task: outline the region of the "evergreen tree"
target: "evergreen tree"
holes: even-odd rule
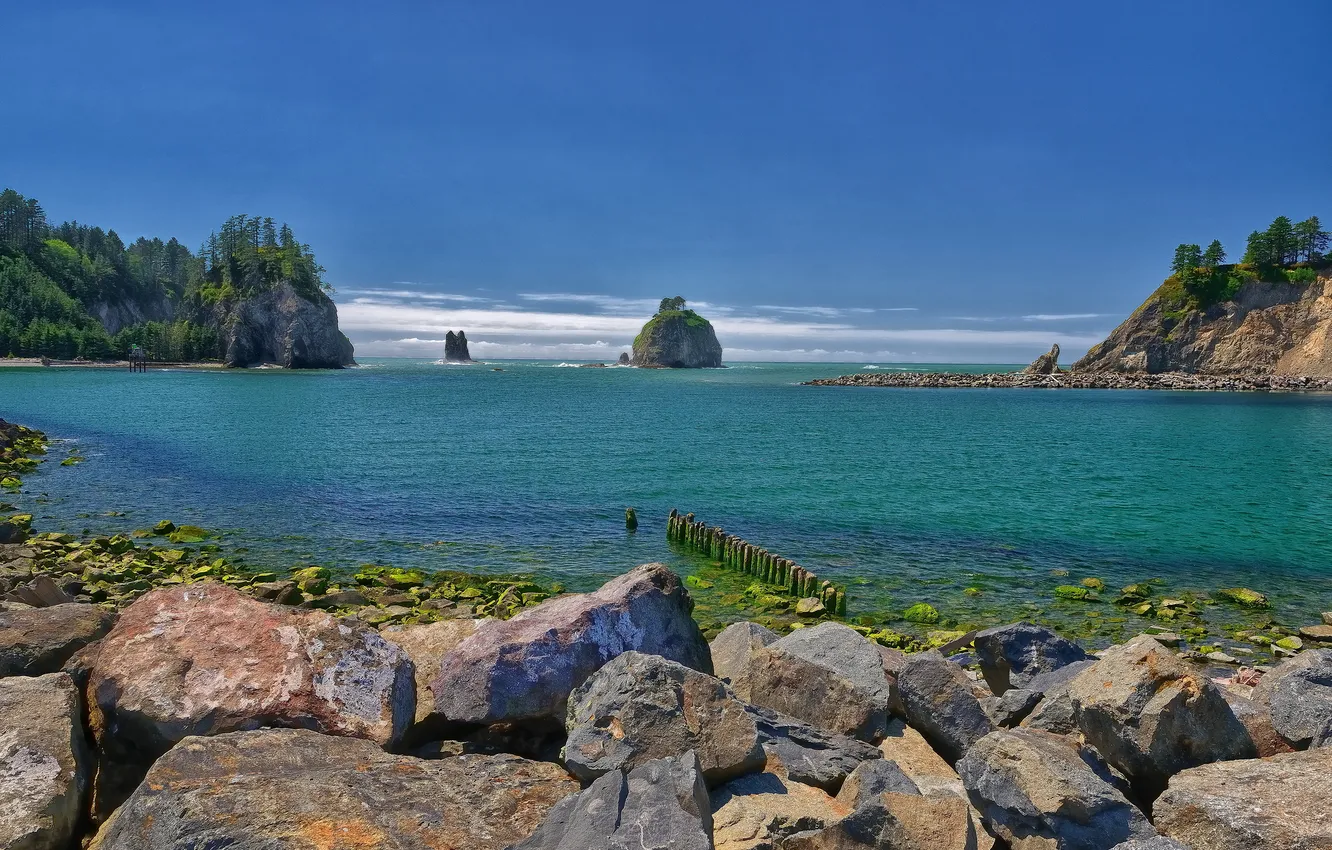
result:
[[[1189,277],[1197,268],[1203,264],[1203,256],[1201,248],[1196,244],[1181,243],[1176,249],[1171,267],[1172,273],[1184,279]]]
[[[1242,263],[1262,266],[1267,266],[1273,264],[1271,247],[1267,232],[1253,231],[1247,238],[1245,254],[1242,259]]]
[[[1293,225],[1293,232],[1297,260],[1301,258],[1310,261],[1319,261],[1329,245],[1330,234],[1321,229],[1321,223],[1316,215]]]
[[[1213,240],[1202,254],[1200,265],[1211,270],[1218,268],[1226,260],[1226,255],[1222,245],[1219,240]]]
[[[1280,216],[1273,220],[1266,233],[1270,260],[1272,264],[1284,264],[1292,261],[1296,253],[1296,246],[1292,222],[1287,216]]]

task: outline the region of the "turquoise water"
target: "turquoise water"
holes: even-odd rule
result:
[[[1112,606],[1053,601],[1052,588],[1094,575],[1112,586],[1157,577],[1171,593],[1242,583],[1270,593],[1279,619],[1300,626],[1332,606],[1332,396],[1085,391],[929,390],[800,387],[801,380],[858,370],[863,364],[745,364],[709,371],[556,368],[553,363],[509,362],[463,368],[409,360],[372,360],[347,372],[191,372],[0,368],[0,415],[72,441],[90,460],[74,468],[48,463],[28,479],[21,501],[44,529],[110,531],[144,527],[164,517],[218,529],[256,564],[312,561],[347,568],[369,561],[432,568],[534,572],[583,589],[640,562],[662,560],[688,571],[701,566],[664,541],[664,516],[675,506],[811,567],[822,576],[854,584],[852,612],[882,614],[925,599],[963,623],[1022,614],[1055,618],[1116,615]],[[642,525],[635,535],[623,528],[623,507],[636,506]]]

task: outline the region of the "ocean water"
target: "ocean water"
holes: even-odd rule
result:
[[[1073,624],[1090,636],[1113,634],[1117,608],[1054,600],[1053,587],[1096,576],[1111,587],[1156,578],[1170,595],[1245,584],[1270,594],[1278,622],[1307,625],[1332,603],[1332,395],[1201,394],[1117,391],[932,390],[801,387],[799,381],[858,370],[870,364],[747,364],[707,371],[560,368],[557,363],[503,362],[472,366],[372,359],[343,372],[230,371],[218,372],[0,368],[0,416],[45,430],[77,447],[90,460],[70,468],[49,462],[29,478],[19,500],[46,530],[113,532],[145,527],[164,517],[223,531],[222,543],[256,564],[314,562],[349,570],[367,562],[434,568],[533,573],[584,590],[640,562],[660,561],[717,578],[706,563],[665,543],[664,518],[676,506],[852,587],[852,614],[886,619],[915,601],[930,601],[960,625],[1021,616]],[[638,532],[624,530],[623,509],[638,510]]]

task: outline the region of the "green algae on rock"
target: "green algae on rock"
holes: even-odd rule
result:
[[[1256,591],[1246,588],[1237,587],[1218,589],[1213,595],[1221,599],[1249,608],[1269,608],[1270,604],[1266,596]]]

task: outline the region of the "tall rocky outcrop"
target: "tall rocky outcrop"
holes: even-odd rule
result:
[[[1320,377],[1332,376],[1332,273],[1325,270],[1309,284],[1255,281],[1243,284],[1232,299],[1201,309],[1182,309],[1167,283],[1155,292],[1103,342],[1093,347],[1073,368],[1075,372],[1187,372],[1207,374],[1281,374]]]
[[[339,330],[336,306],[322,291],[312,297],[298,293],[290,283],[284,281],[268,291],[214,308],[212,319],[219,328],[224,348],[224,364],[233,367],[253,366],[270,363],[297,369],[320,368],[341,368],[354,364],[352,342]]]
[[[657,314],[647,322],[633,342],[632,364],[639,367],[656,368],[718,368],[722,366],[722,349],[711,323],[692,310],[684,309],[684,299],[666,299]]]
[[[1027,373],[1044,375],[1053,374],[1059,371],[1058,362],[1060,351],[1059,345],[1055,342],[1049,352],[1040,356],[1023,370]]]
[[[445,344],[445,362],[473,363],[468,348],[468,342],[464,331],[454,332],[450,331],[446,333]]]

